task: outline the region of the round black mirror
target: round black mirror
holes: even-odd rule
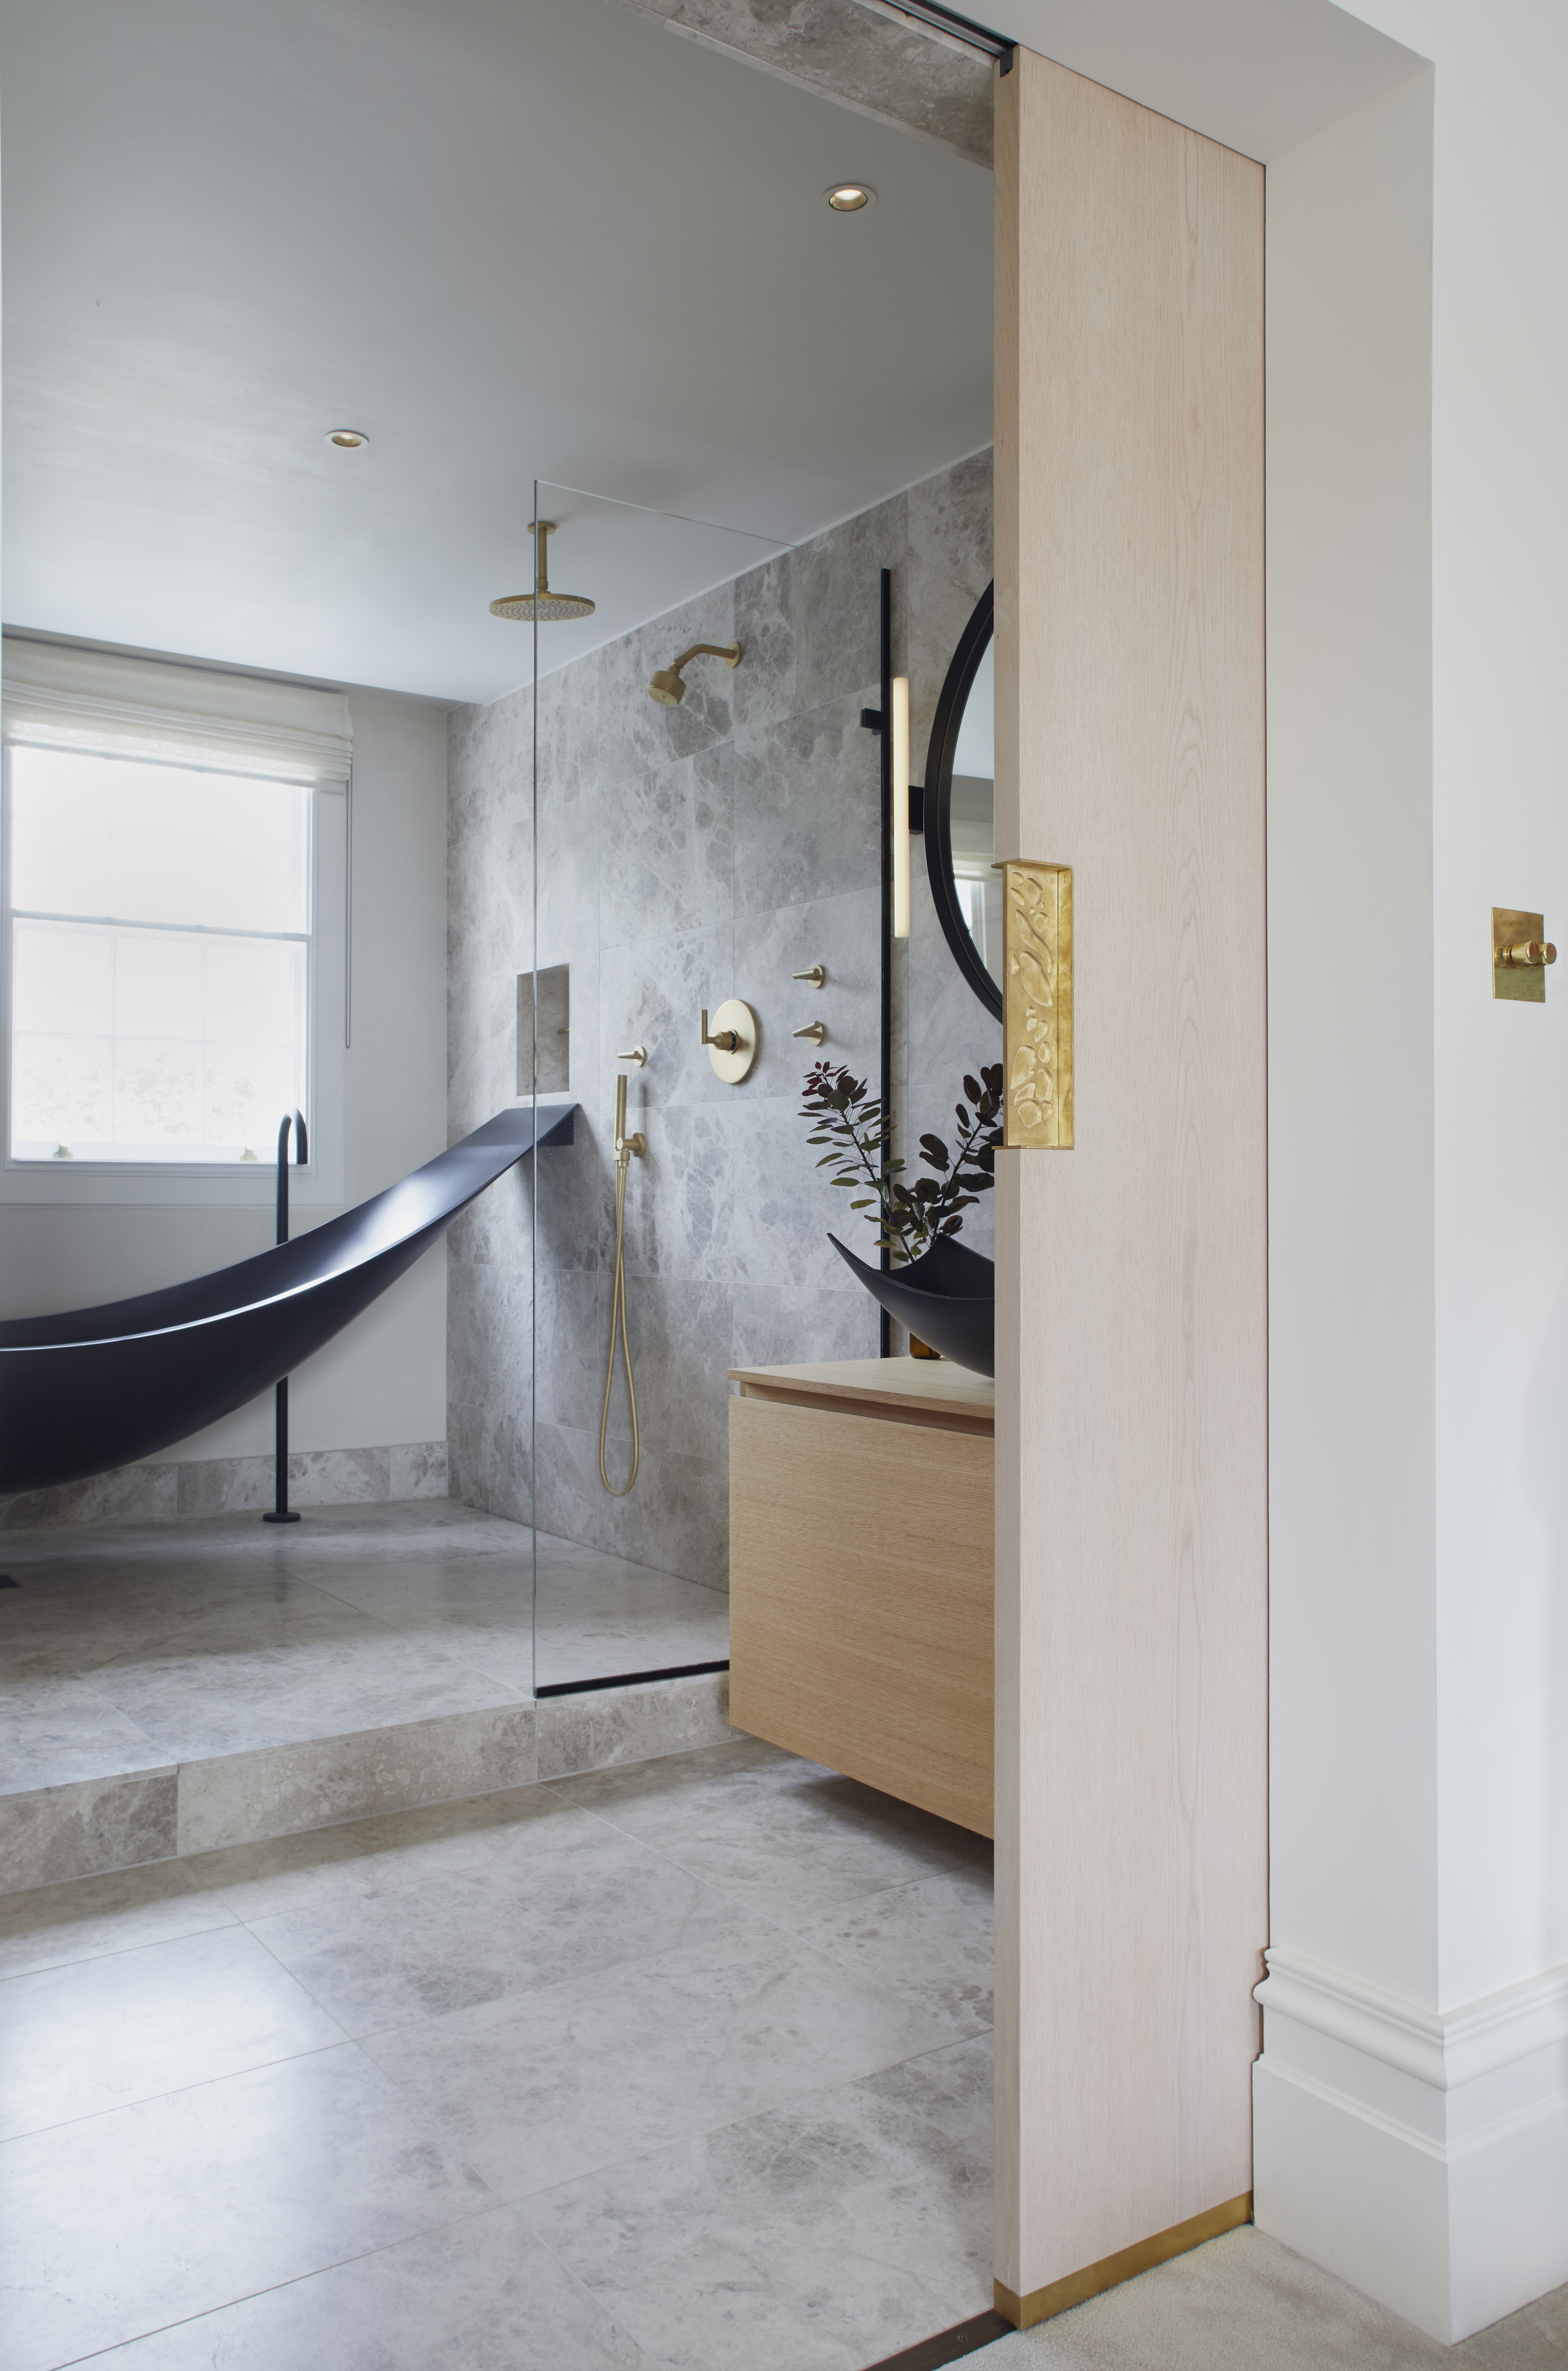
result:
[[[980,1000],[998,1021],[1002,1015],[1002,896],[1000,877],[995,871],[993,586],[988,586],[974,608],[952,659],[937,705],[925,774],[923,829],[931,891],[941,928],[960,969]]]

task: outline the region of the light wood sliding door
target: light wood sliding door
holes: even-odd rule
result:
[[[1262,168],[1037,56],[1022,51],[997,86],[997,852],[1073,867],[1076,1149],[999,1155],[997,1593],[998,1931],[997,2303],[1026,2323],[1248,2215],[1251,2075],[1266,1922],[1265,1132]]]

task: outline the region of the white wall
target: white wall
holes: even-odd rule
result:
[[[1269,882],[1273,1941],[1309,1936],[1314,1953],[1393,1992],[1435,2001],[1435,1707],[1433,1623],[1435,1347],[1433,1169],[1430,453],[1431,77],[1423,74],[1268,168]]]
[[[1381,0],[1360,15],[1436,65],[1270,166],[1269,191],[1273,1909],[1256,2130],[1259,2220],[1446,2340],[1462,2336],[1568,2277],[1568,1382],[1558,1347],[1568,1285],[1568,977],[1553,977],[1544,1011],[1491,999],[1489,908],[1534,908],[1568,941],[1563,464],[1559,95],[1568,65],[1568,16],[1547,0]]]
[[[346,1206],[360,1202],[440,1151],[445,1145],[445,873],[446,709],[441,704],[374,690],[350,689],[354,731],[352,1042],[347,1057]],[[0,1208],[0,1315],[91,1304],[144,1291],[245,1258],[274,1240],[271,1210],[12,1204]],[[291,1446],[304,1450],[439,1440],[445,1438],[445,1272],[444,1245],[428,1254],[362,1318],[300,1370],[290,1389]],[[273,1441],[271,1393],[165,1454],[173,1459],[233,1456],[269,1452]],[[294,1209],[295,1233],[335,1214],[336,1206]]]

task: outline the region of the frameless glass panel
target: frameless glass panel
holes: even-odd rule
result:
[[[799,1082],[816,1048],[792,1042],[791,1024],[857,1007],[875,1062],[877,893],[854,916],[811,908],[812,880],[781,812],[813,766],[789,755],[788,551],[769,538],[542,482],[536,492],[552,601],[537,619],[534,688],[535,962],[528,994],[539,1124],[572,1105],[571,1140],[544,1148],[534,1160],[533,1423],[536,1685],[545,1693],[727,1663],[727,1375],[736,1352],[737,1162],[766,1167],[778,1132],[798,1133]],[[721,1080],[700,1035],[728,999],[744,1000],[759,1018],[758,1054],[741,1083]],[[876,798],[876,742],[857,726],[849,755]],[[791,985],[790,973],[827,961],[830,990]],[[759,1283],[765,1252],[755,1244],[747,1275]],[[845,889],[826,855],[824,890]]]

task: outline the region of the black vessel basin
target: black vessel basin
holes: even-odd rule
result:
[[[940,1238],[908,1266],[884,1272],[860,1261],[830,1233],[829,1240],[859,1280],[888,1313],[947,1359],[989,1377],[995,1373],[995,1263],[952,1238]]]

